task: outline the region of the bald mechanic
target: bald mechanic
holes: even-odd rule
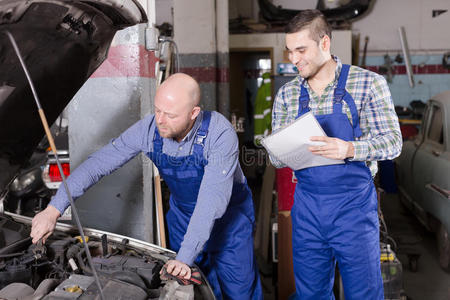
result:
[[[103,148],[89,156],[68,178],[68,186],[74,199],[78,198],[91,186],[126,163],[141,152],[145,153],[156,165],[171,191],[170,208],[167,214],[170,248],[177,252],[176,259],[166,262],[167,271],[173,275],[179,275],[189,279],[191,275],[190,267],[194,262],[202,269],[213,289],[217,299],[262,299],[262,292],[253,249],[254,210],[251,193],[238,161],[238,140],[232,125],[218,112],[202,111],[200,107],[200,88],[196,81],[186,74],[179,73],[169,77],[157,90],[155,98],[155,115],[150,115],[139,121]],[[31,236],[35,244],[41,237],[45,240],[53,232],[57,219],[70,204],[61,187],[46,209],[35,216],[32,222]]]
[[[312,146],[308,149],[314,154],[333,159],[346,160],[344,164],[305,168],[295,171],[298,182],[296,186],[291,214],[292,218],[293,258],[296,289],[295,299],[309,300],[334,299],[332,291],[336,260],[343,280],[345,299],[380,299],[384,299],[380,263],[379,228],[377,212],[377,197],[372,178],[377,172],[377,160],[393,159],[400,154],[402,143],[398,120],[386,81],[382,76],[355,66],[342,64],[338,57],[331,55],[331,27],[319,10],[305,10],[291,20],[286,29],[286,45],[290,61],[298,67],[299,76],[284,85],[278,92],[274,103],[272,127],[276,130],[289,124],[308,111],[312,111],[328,137],[312,137],[311,140],[323,142],[322,146]],[[272,158],[276,167],[282,167],[281,163]]]

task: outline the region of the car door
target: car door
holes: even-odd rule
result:
[[[401,154],[395,161],[396,164],[397,180],[402,197],[405,196],[408,200],[413,201],[418,198],[417,195],[417,187],[414,182],[414,178],[413,173],[416,169],[414,163],[416,155],[418,150],[423,144],[425,138],[426,132],[426,128],[428,127],[430,111],[430,107],[428,105],[424,112],[419,132],[416,137],[412,140],[404,140]],[[410,204],[409,202],[404,204]]]
[[[428,106],[428,121],[423,131],[424,135],[423,141],[418,147],[417,152],[413,159],[413,166],[411,171],[412,177],[412,182],[416,197],[414,199],[421,208],[428,213],[430,213],[441,220],[445,204],[450,207],[450,203],[446,203],[442,202],[441,197],[434,191],[430,189],[430,185],[434,185],[443,188],[448,188],[450,164],[448,156],[448,152],[445,146],[447,137],[444,133],[444,115],[445,111],[442,103],[437,101],[430,100]]]

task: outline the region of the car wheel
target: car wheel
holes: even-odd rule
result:
[[[437,232],[437,243],[439,255],[439,261],[440,265],[443,269],[448,270],[450,269],[450,243],[449,234],[443,224],[441,224],[438,231]]]

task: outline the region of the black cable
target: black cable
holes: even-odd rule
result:
[[[175,63],[176,61],[175,68],[175,73],[181,72],[180,71],[180,61],[178,48],[176,42],[171,39],[167,38],[160,38],[160,40],[158,40],[162,43],[160,44],[169,43],[174,47],[175,53],[175,58],[176,56]]]
[[[0,258],[9,258],[23,255],[24,254],[26,253],[24,252],[18,252],[18,253],[2,254],[0,254]]]
[[[30,245],[32,240],[31,237],[29,237],[16,241],[9,245],[0,249],[0,255],[7,254],[12,252],[17,251],[17,250]]]

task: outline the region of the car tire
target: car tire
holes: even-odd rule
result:
[[[438,231],[437,232],[437,244],[439,256],[439,263],[441,267],[445,270],[450,270],[450,243],[449,234],[443,224],[441,224]]]

